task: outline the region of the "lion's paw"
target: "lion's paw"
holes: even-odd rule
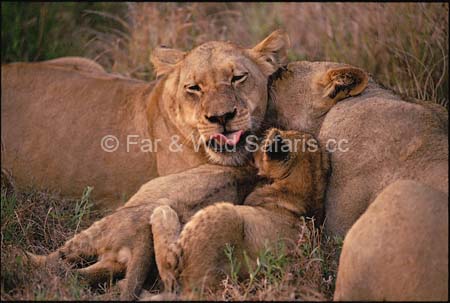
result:
[[[164,233],[167,233],[168,231],[179,230],[180,224],[178,216],[174,210],[170,206],[164,205],[156,208],[153,212],[151,216],[150,221],[152,228],[154,234],[159,234],[159,230]]]

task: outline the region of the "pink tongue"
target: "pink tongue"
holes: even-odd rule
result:
[[[215,139],[217,143],[218,143],[221,145],[227,144],[233,146],[237,144],[238,143],[243,132],[244,131],[240,130],[235,132],[224,135],[219,133],[217,133],[211,136],[211,139]]]

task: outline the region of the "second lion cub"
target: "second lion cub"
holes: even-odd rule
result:
[[[187,298],[196,295],[194,291],[218,285],[221,277],[230,270],[230,265],[225,253],[225,246],[232,245],[238,263],[244,264],[244,253],[249,257],[250,262],[255,262],[259,252],[268,244],[273,245],[280,241],[288,244],[297,239],[298,233],[298,224],[302,215],[315,215],[321,220],[323,209],[323,203],[329,169],[328,153],[320,149],[318,142],[308,133],[293,131],[282,131],[274,128],[269,130],[260,148],[254,155],[259,174],[272,182],[257,189],[248,196],[243,205],[235,205],[225,202],[217,203],[197,212],[182,229],[176,214],[169,206],[157,207],[151,218],[156,260],[159,272],[165,286],[165,291],[180,292],[182,297]],[[239,276],[246,276],[246,266],[241,266]]]

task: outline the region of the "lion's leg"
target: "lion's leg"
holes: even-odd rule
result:
[[[97,252],[93,239],[95,238],[95,233],[97,233],[99,229],[99,224],[98,222],[86,230],[79,233],[69,240],[62,246],[55,251],[47,255],[36,255],[26,251],[26,253],[31,263],[37,266],[44,266],[48,263],[52,263],[56,262],[61,259],[68,263],[79,263],[92,256],[96,256]]]
[[[78,269],[75,271],[78,273],[92,284],[111,279],[117,275],[117,274],[121,273],[125,270],[125,266],[122,264],[113,260],[103,260],[84,268]]]
[[[155,256],[158,269],[161,278],[164,284],[165,291],[174,292],[176,285],[176,274],[174,271],[177,266],[178,254],[175,244],[178,238],[181,228],[180,222],[177,213],[169,206],[165,205],[156,208],[153,213],[150,220],[152,226]]]
[[[182,288],[183,296],[189,296],[198,291],[202,292],[206,288],[217,286],[220,282],[220,278],[229,273],[231,268],[231,263],[225,252],[227,246],[233,249],[234,256],[235,260],[242,260],[242,249],[244,245],[244,219],[240,214],[237,206],[227,203],[218,203],[200,211],[186,224],[181,233],[177,244],[180,249],[179,261],[178,263],[179,279]]]
[[[140,244],[132,250],[133,252],[130,261],[128,262],[126,271],[125,278],[119,282],[119,284],[121,291],[121,300],[136,300],[139,296],[143,285],[151,269],[153,258],[153,249],[152,232],[149,224],[145,232],[142,232],[138,235],[136,235],[136,243]]]
[[[60,256],[59,251],[55,251],[47,255],[37,255],[29,252],[25,252],[27,258],[26,260],[32,264],[32,265],[40,267],[46,266],[46,264],[56,262],[60,259]]]

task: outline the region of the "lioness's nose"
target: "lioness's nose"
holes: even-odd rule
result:
[[[237,112],[237,111],[236,107],[232,112],[230,112],[220,115],[209,116],[205,115],[205,118],[212,123],[216,123],[218,124],[225,125],[227,122],[235,117]]]

